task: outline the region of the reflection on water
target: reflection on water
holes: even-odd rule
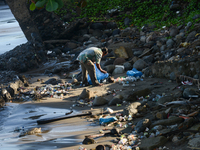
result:
[[[0,45],[1,49],[0,50],[0,54],[2,54],[6,52],[11,50],[17,46],[18,46],[27,42],[27,40],[18,23],[12,13],[8,6],[9,5],[0,5],[0,42],[1,40]]]
[[[33,149],[44,149],[48,147],[38,146],[37,142],[51,141],[53,146],[49,146],[48,149],[54,149],[56,145],[63,144],[61,143],[70,144],[80,144],[83,139],[76,138],[70,134],[75,133],[80,134],[80,131],[88,130],[88,128],[94,128],[86,124],[77,124],[77,122],[72,119],[63,120],[46,124],[38,125],[37,122],[38,119],[42,119],[56,117],[66,115],[64,114],[71,111],[67,109],[62,109],[45,107],[41,107],[30,102],[18,104],[12,103],[7,103],[5,107],[0,109],[0,123],[0,149],[7,150],[5,149],[12,150],[27,150],[27,145]],[[24,136],[20,137],[19,136],[21,133],[34,128],[41,128],[41,132],[37,134],[29,135],[28,134]],[[81,112],[73,111],[72,115],[80,113]]]

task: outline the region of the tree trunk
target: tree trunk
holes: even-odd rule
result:
[[[29,41],[33,38],[31,38],[31,33],[37,33],[35,34],[40,35],[38,30],[32,18],[31,17],[30,13],[29,6],[27,3],[27,0],[6,0],[6,1],[8,5],[11,10],[11,11],[18,22],[24,34],[28,41]]]

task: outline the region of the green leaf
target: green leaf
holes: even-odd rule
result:
[[[48,1],[44,0],[38,0],[40,1],[36,1],[38,2],[34,5],[39,8],[39,7],[43,7],[46,3]]]
[[[46,6],[46,10],[50,12],[55,11],[58,7],[58,3],[56,2],[54,1],[56,0],[48,0],[48,2]]]
[[[64,5],[63,0],[54,0],[58,3],[58,7],[59,9],[63,7]]]
[[[36,7],[34,3],[31,3],[30,8],[31,11],[35,10]]]

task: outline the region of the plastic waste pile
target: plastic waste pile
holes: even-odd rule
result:
[[[31,99],[32,100],[33,98],[38,99],[44,97],[58,98],[61,99],[68,93],[69,93],[69,89],[70,91],[73,87],[74,86],[70,83],[66,83],[64,84],[60,84],[56,85],[48,84],[42,87],[36,87],[32,90],[27,89],[23,88],[21,88],[19,89],[19,93],[16,97],[16,100],[27,101]]]
[[[50,84],[47,85],[43,87],[41,87],[37,89],[35,89],[35,92],[41,94],[41,95],[45,95],[53,98],[58,98],[62,99],[64,95],[65,96],[68,92],[69,94],[69,90],[72,88],[72,84],[70,83],[67,83],[63,84],[59,84],[54,86]]]

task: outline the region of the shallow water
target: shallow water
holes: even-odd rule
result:
[[[21,44],[23,44],[27,42],[27,40],[22,31],[20,27],[18,22],[16,20],[8,6],[9,5],[0,5],[0,45],[1,49],[0,50],[0,54],[2,54],[6,52],[11,50],[17,46]]]
[[[62,109],[45,107],[41,107],[30,102],[21,104],[13,103],[7,103],[7,106],[0,110],[0,114],[1,118],[0,119],[0,149],[5,150],[23,150],[32,149],[36,150],[43,149],[55,149],[63,145],[64,143],[64,147],[79,144],[84,140],[78,138],[80,130],[81,131],[87,130],[89,128],[96,128],[87,124],[89,123],[83,124],[77,124],[77,122],[72,119],[63,120],[54,122],[48,124],[38,125],[36,121],[40,119],[55,117],[65,115],[65,113],[71,111],[67,109]],[[33,128],[41,128],[42,129],[42,133],[32,135],[28,135],[20,137],[19,136],[22,131]],[[72,115],[79,113],[81,113],[77,111],[73,111]],[[48,141],[48,144],[44,143]]]

